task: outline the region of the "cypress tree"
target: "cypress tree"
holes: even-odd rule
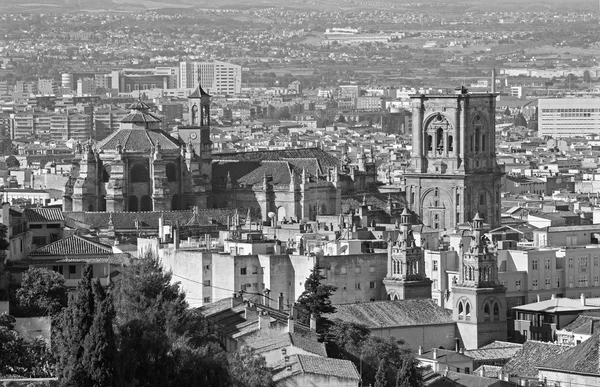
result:
[[[82,362],[86,369],[90,380],[93,387],[113,387],[114,383],[116,351],[115,338],[113,327],[114,311],[112,297],[108,296],[103,299],[97,306],[93,323],[84,343],[84,355]]]
[[[375,382],[374,386],[377,387],[387,387],[387,380],[386,376],[387,368],[387,362],[385,358],[382,358],[379,363],[379,364],[375,377]]]

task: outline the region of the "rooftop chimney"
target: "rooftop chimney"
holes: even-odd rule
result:
[[[586,298],[584,293],[581,293],[580,297],[581,303],[582,306],[586,306]]]
[[[278,299],[278,310],[283,310],[284,306],[284,297],[283,293],[280,293]]]
[[[537,302],[540,302],[540,296],[541,295],[537,294]]]
[[[434,348],[432,352],[432,357],[434,360],[437,359],[437,348]]]
[[[311,314],[310,319],[310,331],[312,332],[316,332],[317,328],[317,319],[315,315],[313,314]]]
[[[460,350],[460,340],[459,338],[455,338],[455,351],[457,354]]]
[[[260,311],[259,313],[259,317],[258,324],[259,330],[267,330],[270,328],[270,324],[271,320],[269,314],[265,311]]]
[[[494,67],[492,70],[492,76],[491,83],[492,81],[491,89],[491,93],[494,94],[496,93],[496,71]]]
[[[418,348],[418,355],[422,355],[423,353],[423,348],[424,347],[420,346]]]
[[[551,297],[552,300],[556,299],[556,294],[552,294]]]
[[[288,318],[288,333],[292,334],[293,332],[294,334],[294,319],[292,315],[289,315]]]

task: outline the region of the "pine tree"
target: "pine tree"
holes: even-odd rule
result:
[[[81,360],[84,354],[84,343],[86,338],[93,323],[95,311],[95,294],[99,291],[94,289],[95,287],[92,282],[92,269],[88,266],[84,271],[83,276],[77,288],[76,295],[70,298],[68,306],[62,313],[58,323],[57,342],[56,346],[58,363],[57,365],[59,382],[61,387],[86,387],[91,385],[87,375],[86,368]]]
[[[308,325],[311,315],[314,315],[317,320],[322,317],[323,314],[329,314],[334,313],[336,309],[331,303],[330,296],[338,289],[335,286],[322,284],[321,280],[326,279],[320,273],[318,264],[315,265],[305,283],[305,290],[300,296],[297,303],[298,317],[299,321]]]
[[[114,311],[113,306],[112,297],[108,296],[103,299],[97,306],[93,323],[84,343],[84,355],[82,361],[87,371],[92,387],[109,387],[114,386],[114,377],[116,369],[115,359],[116,355],[115,337],[113,327]]]
[[[375,382],[374,387],[387,387],[387,380],[386,376],[387,368],[387,362],[385,358],[382,358],[379,363],[379,364],[375,377]]]

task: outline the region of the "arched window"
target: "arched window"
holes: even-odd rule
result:
[[[451,152],[453,151],[453,137],[451,134],[448,138],[448,151]]]
[[[103,194],[100,198],[99,207],[99,211],[103,212],[106,211],[106,198]]]
[[[167,181],[170,182],[174,182],[178,180],[177,177],[177,167],[174,163],[170,163],[166,165],[166,169]]]
[[[88,207],[88,211],[91,212],[95,211],[94,210],[94,208],[92,204],[91,203]]]
[[[102,182],[106,183],[109,182],[110,179],[111,167],[110,165],[105,165],[102,172]]]
[[[484,321],[489,321],[491,317],[490,308],[489,304],[486,302],[484,306]]]
[[[479,204],[481,205],[485,205],[485,194],[483,193],[481,193],[479,199]]]
[[[144,195],[141,197],[140,204],[140,211],[153,211],[153,205],[151,197],[148,195]]]
[[[433,139],[431,135],[428,135],[427,138],[427,151],[432,151],[433,149]]]
[[[415,201],[415,193],[413,192],[411,192],[411,196],[410,203],[412,205],[414,205]]]
[[[458,311],[459,319],[464,319],[464,306],[462,301],[460,301],[458,305]]]
[[[495,320],[499,320],[500,316],[500,310],[498,302],[495,302],[493,308],[493,312],[494,318]]]
[[[467,319],[469,319],[471,312],[470,314],[471,310],[471,307],[469,302],[466,302],[465,305],[465,315]]]
[[[475,132],[475,136],[474,140],[475,144],[475,151],[476,153],[479,152],[479,147],[480,133],[480,129],[478,128],[476,128]]]
[[[137,212],[138,210],[138,199],[136,196],[132,195],[133,196],[129,196],[128,203],[128,211],[131,212]]]
[[[198,123],[198,106],[194,104],[192,107],[191,116],[191,125],[196,126]]]
[[[436,142],[437,140],[436,146],[436,150],[439,152],[437,153],[442,153],[444,150],[444,133],[442,128],[438,128],[436,132]]]
[[[134,164],[130,171],[130,181],[133,183],[144,183],[149,181],[149,174],[148,170],[144,165],[140,164]]]
[[[484,133],[482,136],[482,144],[481,149],[482,147],[482,152],[485,152],[486,148],[486,136]]]

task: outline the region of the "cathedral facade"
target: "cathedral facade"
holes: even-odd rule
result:
[[[193,130],[195,135],[201,142],[198,152],[191,143],[187,144],[160,129],[161,118],[151,113],[148,105],[141,101],[135,103],[130,107],[131,113],[122,119],[119,129],[94,146],[92,143],[77,144],[70,178],[66,185],[63,204],[64,211],[105,211],[112,212],[165,211],[185,209],[192,207],[206,208],[210,206],[211,180],[211,170],[210,165],[211,155],[209,111],[209,96],[199,87],[189,98],[191,116],[187,128]]]
[[[500,200],[501,172],[495,158],[495,94],[468,94],[465,88],[460,88],[456,94],[440,95],[418,95],[412,97],[413,121],[413,144],[410,170],[405,174],[406,193],[408,205],[426,226],[441,230],[451,228],[457,224],[469,222],[476,213],[480,213],[486,222],[494,227],[500,224]]]

